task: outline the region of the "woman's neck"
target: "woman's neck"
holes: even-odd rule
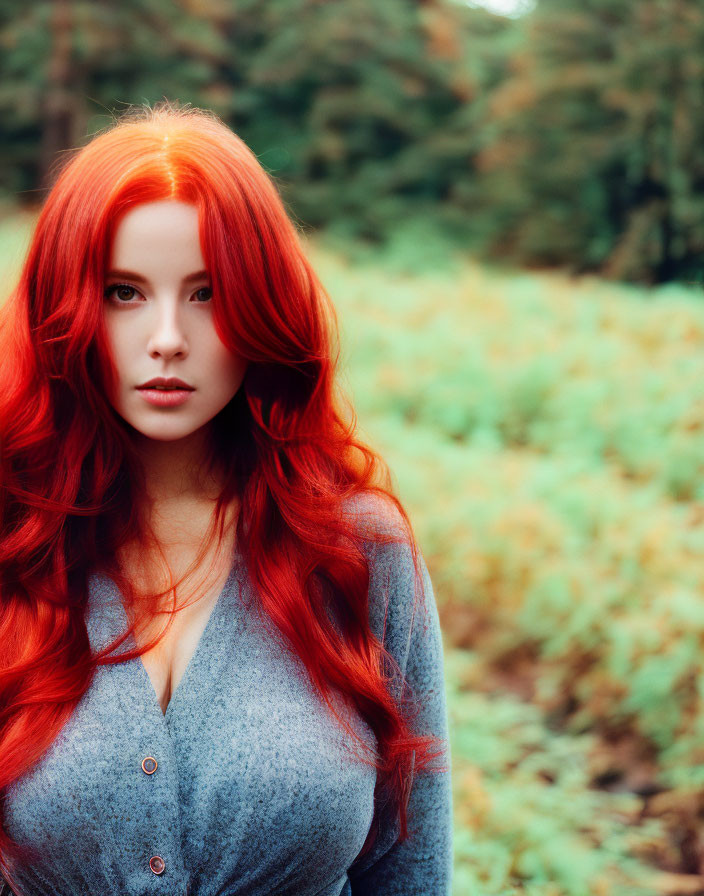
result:
[[[217,499],[224,483],[215,473],[207,469],[208,433],[200,429],[187,438],[176,441],[163,441],[141,438],[135,443],[145,473],[146,493],[143,497],[146,521],[163,552],[163,557],[156,556],[159,552],[145,550],[144,543],[128,543],[122,547],[120,563],[143,581],[160,582],[159,587],[166,587],[163,562],[164,557],[172,573],[179,579],[196,559],[213,525]],[[217,546],[217,535],[204,560],[206,567],[220,552],[227,559],[234,549],[236,524],[240,505],[236,499],[226,507],[224,518],[225,530],[222,543]]]
[[[161,510],[186,503],[209,503],[215,501],[223,484],[215,475],[207,470],[208,444],[208,432],[203,428],[185,438],[172,441],[161,441],[138,436],[135,445],[144,469],[147,493],[144,497],[148,504]]]
[[[202,589],[204,574],[207,580],[213,574],[217,577],[232,565],[236,543],[236,528],[240,505],[239,500],[234,500],[224,509],[224,527],[222,539],[219,538],[219,527],[214,528],[216,503],[192,492],[166,497],[159,503],[152,504],[149,510],[148,524],[159,548],[150,548],[142,542],[131,541],[123,545],[119,553],[119,564],[140,590],[155,592],[168,588],[172,579],[178,581],[185,577],[179,592],[178,604],[189,601],[192,588]]]

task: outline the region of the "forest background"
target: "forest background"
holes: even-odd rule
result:
[[[66,149],[83,143],[128,105],[168,99],[213,109],[246,141],[275,180],[340,314],[345,375],[364,435],[387,457],[431,570],[443,627],[453,756],[455,896],[704,895],[704,603],[701,584],[704,510],[704,306],[704,6],[697,0],[526,0],[506,16],[460,0],[82,0],[0,1],[0,301],[12,288],[39,204]]]

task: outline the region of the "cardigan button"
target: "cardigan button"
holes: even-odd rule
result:
[[[153,774],[157,767],[157,762],[154,757],[148,756],[143,759],[141,765],[144,772],[149,775]]]
[[[149,864],[151,869],[154,873],[158,875],[162,874],[165,868],[165,862],[161,856],[156,855],[150,858]]]

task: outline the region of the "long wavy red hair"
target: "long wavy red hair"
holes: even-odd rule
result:
[[[339,351],[335,310],[306,258],[297,231],[286,212],[276,186],[241,139],[210,112],[163,103],[154,108],[133,109],[67,159],[41,211],[18,285],[0,312],[0,794],[34,764],[50,746],[88,688],[97,665],[124,661],[148,650],[154,641],[133,652],[91,654],[85,622],[89,573],[104,570],[131,602],[136,593],[115,560],[127,539],[154,543],[138,497],[144,494],[144,476],[125,426],[107,399],[116,380],[101,316],[108,247],[121,213],[139,203],[171,198],[197,205],[203,255],[212,279],[215,327],[225,345],[250,363],[241,389],[214,420],[210,463],[224,473],[210,544],[232,499],[241,501],[235,536],[265,614],[302,660],[314,684],[343,727],[361,743],[363,760],[376,765],[378,805],[392,806],[403,841],[408,835],[406,812],[412,777],[444,752],[436,739],[412,733],[413,701],[395,699],[389,684],[398,668],[369,627],[368,600],[369,571],[360,539],[405,540],[411,544],[419,599],[420,565],[410,522],[392,488],[387,464],[355,436],[356,416],[335,382]],[[342,510],[345,501],[364,491],[382,495],[403,532],[364,530]],[[378,750],[372,755],[336,711],[330,697],[336,691],[348,699],[375,732]],[[12,884],[7,855],[26,862],[29,853],[0,826],[0,868]],[[363,851],[370,847],[378,831],[372,826]]]

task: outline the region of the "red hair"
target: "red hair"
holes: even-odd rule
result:
[[[245,144],[212,113],[165,104],[131,111],[69,158],[43,206],[17,287],[0,313],[0,793],[31,768],[53,742],[89,686],[96,666],[133,658],[153,646],[115,656],[108,649],[92,657],[85,622],[89,574],[98,569],[111,575],[129,602],[137,594],[116,563],[119,549],[130,539],[155,544],[137,498],[145,492],[143,476],[126,427],[107,399],[117,382],[102,321],[104,278],[112,236],[122,213],[140,203],[172,198],[197,205],[202,250],[213,288],[215,326],[225,346],[250,362],[241,389],[213,421],[210,463],[225,474],[215,516],[221,527],[225,509],[235,497],[242,503],[235,534],[264,614],[304,663],[311,680],[342,726],[362,744],[329,700],[335,690],[347,697],[377,735],[377,751],[363,760],[377,766],[377,800],[394,808],[402,841],[408,837],[406,807],[413,775],[441,754],[436,739],[412,734],[410,703],[394,699],[389,685],[396,664],[369,627],[368,602],[369,571],[361,539],[410,542],[416,575],[416,601],[421,593],[419,557],[410,522],[391,486],[387,464],[355,437],[356,416],[337,388],[337,319],[331,302],[309,264],[274,183]],[[378,495],[398,525],[360,532],[359,522],[343,513],[344,502],[365,491]],[[26,853],[0,825],[0,853],[26,859]],[[377,833],[373,826],[362,851],[369,849]],[[327,606],[333,606],[340,630],[329,619]],[[0,866],[9,881],[12,875],[3,857]]]

